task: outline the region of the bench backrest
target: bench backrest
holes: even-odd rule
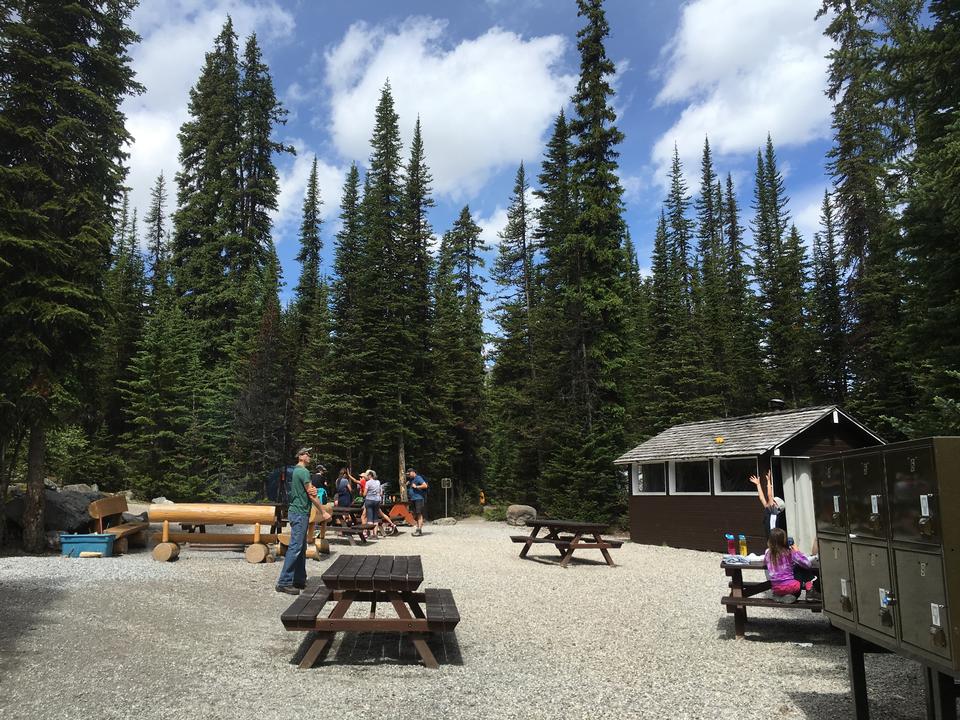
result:
[[[127,499],[122,495],[117,495],[104,498],[92,502],[89,507],[89,514],[94,519],[100,520],[128,511]]]

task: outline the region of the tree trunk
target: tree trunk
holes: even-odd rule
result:
[[[407,503],[407,489],[405,481],[405,467],[406,463],[405,456],[405,445],[403,432],[401,431],[398,436],[398,486],[402,502]]]
[[[6,507],[9,485],[11,479],[16,468],[24,436],[22,427],[17,425],[11,451],[11,444],[9,440],[0,445],[0,548],[6,543]]]
[[[40,420],[35,422],[30,431],[27,460],[27,488],[24,511],[21,524],[23,529],[22,544],[25,551],[38,554],[44,552],[46,548],[45,528],[44,524],[45,496],[44,474],[45,466],[45,428]]]

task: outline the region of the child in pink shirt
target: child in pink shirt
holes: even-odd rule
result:
[[[794,577],[794,566],[799,566],[807,569],[811,568],[811,561],[805,554],[788,546],[786,532],[780,528],[773,528],[768,541],[768,549],[765,554],[765,562],[773,594],[779,596],[793,595],[798,598],[802,589],[809,593],[813,590],[813,581],[802,583]]]

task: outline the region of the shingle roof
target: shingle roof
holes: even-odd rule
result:
[[[618,464],[687,458],[705,458],[763,454],[788,440],[838,408],[832,405],[791,410],[777,411],[754,415],[687,423],[671,427],[614,460]],[[724,439],[721,444],[715,440],[719,437]]]

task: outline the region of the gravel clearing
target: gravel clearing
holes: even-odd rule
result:
[[[427,587],[450,587],[463,617],[455,632],[429,642],[442,666],[435,672],[422,667],[406,637],[341,633],[315,669],[301,672],[293,662],[306,650],[307,633],[285,632],[278,617],[293,599],[273,591],[281,564],[249,565],[240,553],[184,550],[177,563],[156,563],[144,549],[116,558],[81,560],[52,557],[0,557],[0,717],[37,719],[180,718],[286,718],[311,716],[431,719],[630,718],[801,718],[835,720],[852,717],[843,641],[822,616],[794,610],[751,610],[746,641],[734,640],[732,619],[719,604],[727,585],[716,554],[626,543],[612,554],[618,567],[606,567],[597,551],[581,551],[568,569],[558,568],[552,548],[535,547],[526,561],[507,537],[517,529],[476,519],[449,526],[429,526],[421,539],[405,534],[356,548],[334,538],[331,554],[421,554]],[[872,719],[905,720],[924,717],[923,678],[917,665],[894,655],[867,656]],[[308,561],[308,574],[317,576],[331,561]]]

